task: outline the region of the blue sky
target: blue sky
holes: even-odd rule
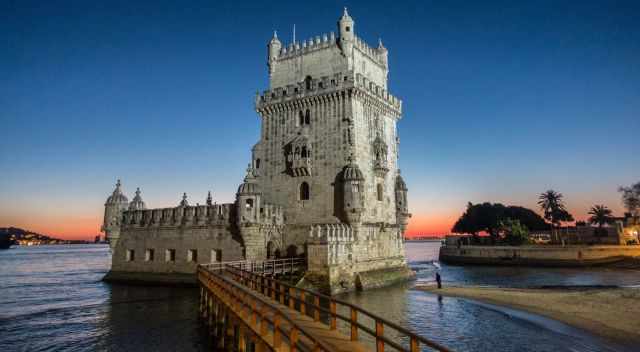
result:
[[[147,205],[157,207],[175,205],[186,191],[194,202],[203,202],[209,188],[219,202],[232,200],[258,136],[259,120],[253,108],[254,93],[267,87],[266,44],[275,28],[284,42],[289,42],[294,22],[298,40],[336,30],[336,22],[345,5],[356,22],[355,33],[374,45],[380,36],[389,50],[391,92],[403,99],[404,116],[399,124],[401,168],[410,189],[409,202],[414,215],[411,233],[443,233],[469,202],[492,201],[534,207],[537,194],[551,187],[563,193],[577,218],[583,218],[590,204],[603,203],[621,213],[617,186],[640,181],[640,19],[640,3],[632,1],[515,1],[315,2],[106,2],[100,4],[86,1],[56,2],[5,1],[0,6],[0,118],[3,132],[0,142],[0,163],[4,172],[0,186],[0,226],[16,225],[68,237],[97,234],[104,202],[119,177],[130,195],[140,185]]]

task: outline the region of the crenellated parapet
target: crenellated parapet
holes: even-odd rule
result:
[[[339,45],[339,39],[333,31],[328,34],[324,33],[300,42],[290,43],[287,45],[282,45],[278,53],[274,53],[271,59],[277,62],[299,57],[312,52],[329,48],[335,47]],[[375,48],[367,44],[364,40],[354,35],[353,46],[373,62],[386,69],[387,63],[387,50],[382,46]]]
[[[361,74],[357,73],[355,76],[354,82],[360,97],[366,99],[368,104],[376,105],[380,108],[385,109],[390,109],[399,120],[402,110],[402,100],[389,93],[389,91],[378,85]]]
[[[277,60],[285,60],[301,56],[307,53],[328,48],[337,45],[337,39],[335,33],[331,32],[332,33],[319,35],[302,41],[302,43],[297,42],[286,45],[282,47],[276,59]]]
[[[328,99],[346,89],[354,87],[353,72],[339,72],[329,76],[324,76],[317,78],[312,78],[306,82],[304,81],[293,84],[264,91],[256,95],[255,105],[257,110],[279,109],[273,105],[289,102],[294,102],[298,105],[304,105],[307,103],[312,103],[318,99],[322,99],[318,95],[325,95]]]
[[[309,105],[322,101],[336,99],[345,95],[354,93],[363,99],[367,99],[367,103],[377,105],[382,109],[387,109],[391,111],[399,118],[402,111],[402,101],[391,94],[387,90],[368,79],[363,74],[350,72],[337,73],[331,76],[325,76],[318,78],[313,78],[308,82],[301,82],[264,91],[256,95],[255,105],[257,112],[269,113],[287,109],[287,105],[294,104],[293,108]]]
[[[321,250],[312,251],[310,261],[315,262],[315,265],[324,266],[336,265],[351,262],[353,258],[353,247],[355,244],[355,238],[354,229],[349,225],[338,223],[332,224],[320,224],[312,225],[310,229],[309,238],[310,247]]]
[[[180,206],[172,208],[163,208],[139,210],[128,210],[123,212],[122,225],[122,229],[154,227],[180,227],[218,225],[226,226],[232,222],[232,218],[234,214],[234,204],[214,204],[212,205]]]
[[[264,225],[275,225],[280,226],[284,224],[284,211],[282,206],[267,203],[263,203],[260,211],[260,215],[258,221],[259,224]]]

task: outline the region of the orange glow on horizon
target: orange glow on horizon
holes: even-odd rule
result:
[[[100,231],[102,220],[102,213],[93,215],[88,214],[63,216],[56,214],[46,215],[36,219],[32,215],[27,218],[20,216],[7,216],[0,218],[0,227],[16,227],[56,238],[68,240],[87,240],[92,241],[97,234],[103,235]],[[443,209],[436,213],[429,212],[425,213],[414,213],[409,223],[405,236],[409,237],[424,236],[439,236],[451,233],[452,226],[462,213],[459,209]],[[587,212],[590,206],[583,206],[570,209],[576,220],[586,220],[588,216]],[[611,207],[615,215],[620,214],[624,211],[621,206]],[[538,208],[529,208],[539,213]]]

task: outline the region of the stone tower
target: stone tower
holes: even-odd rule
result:
[[[105,232],[105,238],[109,243],[112,249],[115,247],[120,236],[121,221],[123,212],[129,208],[128,198],[122,193],[120,180],[117,180],[116,187],[111,196],[108,197],[106,203],[104,204],[105,208],[104,219],[101,231]],[[139,191],[135,194],[139,197]],[[141,206],[145,206],[143,202]]]
[[[399,245],[409,217],[406,195],[406,185],[399,175],[397,124],[401,116],[401,101],[390,94],[387,87],[388,67],[388,52],[381,42],[374,49],[355,34],[355,22],[346,10],[337,22],[338,37],[332,33],[285,45],[274,35],[267,46],[269,81],[269,89],[256,96],[256,109],[261,119],[261,138],[252,150],[253,182],[259,187],[263,201],[283,206],[285,214],[285,243],[297,243],[303,245],[310,243],[310,229],[323,224],[339,224],[354,236],[354,244],[366,238],[388,238],[389,244],[377,246],[381,248],[394,247],[387,253],[378,253],[374,255],[404,257],[403,245]]]
[[[338,22],[339,38],[332,33],[284,46],[275,35],[268,44],[269,89],[257,97],[256,108],[262,120],[261,139],[253,148],[254,182],[259,186],[265,201],[285,206],[287,223],[306,225],[317,223],[348,222],[343,209],[345,191],[342,185],[342,171],[349,163],[361,171],[363,179],[360,183],[363,207],[361,222],[396,223],[397,137],[396,125],[401,115],[401,101],[387,92],[387,50],[381,44],[376,48],[370,47],[355,35],[354,22],[346,10]]]

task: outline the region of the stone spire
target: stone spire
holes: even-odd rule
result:
[[[108,197],[106,204],[113,204],[128,203],[128,199],[122,192],[121,187],[121,183],[120,179],[118,179],[116,185],[116,187],[112,193],[112,195]]]
[[[187,196],[186,192],[182,194],[184,195],[183,196],[181,201],[179,205],[183,207],[185,207],[189,205],[187,200]]]
[[[213,204],[211,192],[210,190],[208,193],[208,195],[206,200],[206,204],[209,206],[211,206]]]
[[[348,59],[351,59],[352,48],[353,48],[355,38],[354,33],[354,21],[349,15],[345,6],[342,17],[338,20],[338,26],[340,38],[340,46],[343,53]]]
[[[141,193],[139,186],[136,190],[135,195],[133,199],[129,205],[129,210],[142,210],[146,209],[146,206],[140,195]]]

